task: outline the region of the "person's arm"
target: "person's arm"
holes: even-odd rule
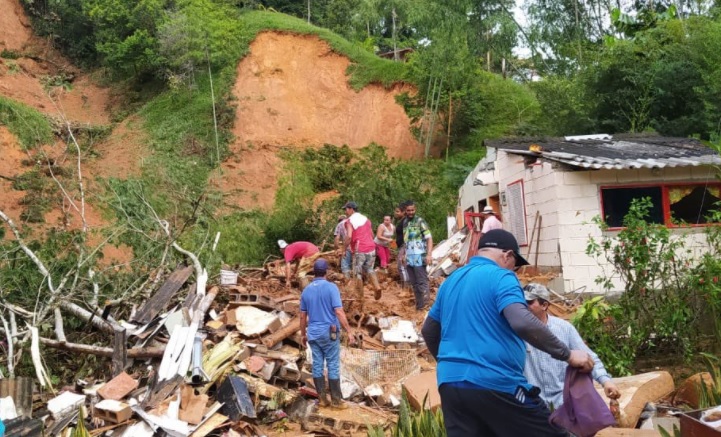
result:
[[[534,315],[530,311],[526,305],[519,303],[511,303],[504,308],[502,313],[515,333],[525,341],[536,348],[551,355],[554,359],[566,362],[573,367],[577,367],[586,372],[590,372],[593,367],[593,361],[588,353],[582,350],[573,350],[564,344]]]
[[[432,258],[433,242],[432,236],[429,236],[426,241],[427,241],[427,247],[426,264],[431,266],[432,262]]]
[[[353,228],[349,220],[347,220],[345,224],[345,228],[346,232],[345,231],[344,250],[344,254],[350,247],[352,237],[353,229]]]
[[[606,370],[604,365],[596,353],[589,348],[580,336],[580,335],[573,325],[569,325],[569,347],[574,349],[585,350],[591,357],[594,363],[592,374],[593,379],[599,383],[604,388],[604,392],[608,398],[613,399],[620,397],[620,391],[613,381],[611,377]]]
[[[303,346],[307,345],[307,337],[306,333],[307,321],[307,312],[301,310],[300,315],[300,324],[301,342]]]
[[[425,237],[426,241],[426,264],[431,266],[432,262],[432,257],[433,243],[432,234],[430,233],[430,229],[427,223],[424,220],[421,224],[423,233],[428,233]]]
[[[423,338],[429,351],[435,360],[437,359],[441,338],[441,327],[440,323],[431,317],[426,317],[421,332]]]
[[[291,275],[290,262],[287,262],[287,260],[285,266],[286,286],[288,288],[290,288],[291,284]]]
[[[375,236],[381,241],[385,241],[386,240],[383,236],[383,232],[384,226],[382,223],[378,225],[377,231]]]
[[[334,311],[341,325],[346,331],[350,333],[352,329],[349,324],[345,313],[342,307],[338,307],[340,308],[335,308]]]
[[[348,337],[350,341],[351,345],[355,344],[356,340],[355,330],[352,329],[349,324],[345,313],[342,307],[338,307],[334,309],[337,318],[341,325],[346,331],[348,333]]]
[[[341,246],[341,240],[340,235],[339,233],[335,233],[334,238],[334,249],[338,250]]]

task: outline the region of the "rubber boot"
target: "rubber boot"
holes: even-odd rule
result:
[[[347,409],[348,405],[343,401],[342,396],[341,388],[340,379],[328,379],[329,384],[331,397],[331,408],[338,409],[338,410]]]
[[[319,378],[313,378],[314,383],[319,399],[319,405],[322,407],[327,407],[331,406],[331,402],[328,396],[328,392],[325,386],[325,380],[324,376]]]
[[[374,288],[374,296],[375,300],[379,300],[380,299],[382,295],[382,291],[376,273],[370,273],[369,276],[372,284]]]

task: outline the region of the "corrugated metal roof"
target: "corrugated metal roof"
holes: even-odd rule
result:
[[[484,145],[514,154],[534,157],[567,165],[581,169],[595,170],[600,169],[626,169],[682,167],[705,165],[721,165],[721,156],[714,150],[704,145],[698,140],[687,138],[679,138],[643,135],[615,135],[610,138],[583,138],[579,137],[557,138],[512,138],[486,141]],[[533,145],[536,150],[540,146],[540,151],[535,152],[528,149]]]

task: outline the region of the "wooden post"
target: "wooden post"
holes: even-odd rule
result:
[[[125,328],[117,326],[114,329],[114,345],[112,359],[112,371],[114,377],[123,372],[127,363],[127,333]]]

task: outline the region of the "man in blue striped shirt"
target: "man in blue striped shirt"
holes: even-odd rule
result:
[[[548,314],[547,310],[550,304],[550,292],[545,286],[535,283],[530,283],[524,287],[524,295],[529,309],[540,321],[544,323],[555,336],[570,349],[585,350],[592,358],[594,362],[592,373],[593,379],[603,386],[606,396],[612,399],[617,399],[621,394],[597,355],[586,345],[573,325],[566,321]],[[553,358],[548,354],[526,343],[527,356],[524,373],[530,384],[541,388],[540,396],[551,409],[557,409],[563,402],[563,393],[564,381],[567,363]]]

